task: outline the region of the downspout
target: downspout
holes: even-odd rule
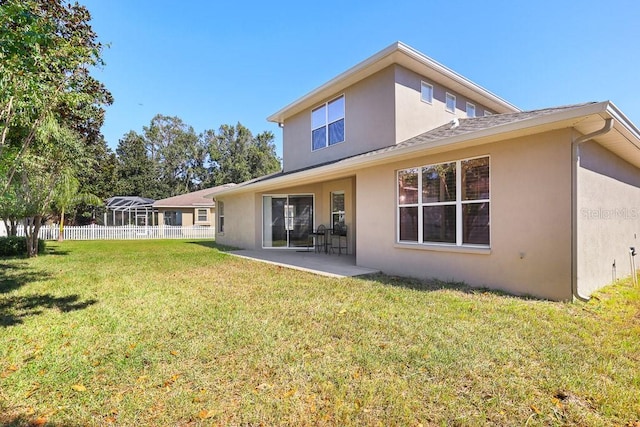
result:
[[[607,118],[602,128],[586,135],[581,136],[572,140],[572,186],[571,190],[572,196],[572,276],[571,280],[572,288],[572,296],[582,301],[588,301],[591,297],[582,295],[578,292],[578,277],[577,266],[578,244],[578,173],[580,162],[580,148],[581,144],[601,135],[608,133],[613,127],[613,118]]]

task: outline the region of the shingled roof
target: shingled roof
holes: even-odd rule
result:
[[[429,149],[456,143],[460,141],[468,141],[486,136],[493,136],[514,131],[518,129],[535,128],[542,123],[551,123],[590,114],[599,114],[615,108],[609,101],[603,102],[592,102],[548,108],[510,113],[496,114],[486,116],[470,118],[457,118],[448,123],[393,145],[344,158],[295,170],[279,172],[239,184],[235,189],[225,189],[222,193],[241,191],[254,185],[285,179],[291,179],[289,177],[302,174],[306,177],[311,173],[324,173],[328,170],[336,170],[340,168],[351,168],[355,165],[363,165],[393,156],[424,149]]]
[[[236,184],[225,184],[222,185],[192,192],[155,201],[153,204],[154,207],[211,207],[215,206],[215,202],[211,196],[222,190],[227,189],[235,185]]]
[[[421,144],[427,146],[432,142],[439,141],[444,139],[501,126],[548,115],[555,114],[559,112],[580,108],[588,105],[597,104],[594,102],[585,103],[534,110],[514,113],[496,114],[486,116],[470,118],[461,118],[457,119],[457,125],[451,122],[406,140],[392,146],[373,151],[372,153],[397,149],[414,145]]]
[[[432,143],[457,136],[468,134],[488,129],[561,112],[595,104],[596,102],[578,104],[540,109],[513,113],[495,114],[471,118],[460,118],[396,144],[345,158],[314,165],[303,168],[285,172],[280,172],[257,178],[246,183],[259,182],[324,166],[341,162],[348,159],[372,156],[381,153],[395,151],[409,146],[420,145],[427,147]]]

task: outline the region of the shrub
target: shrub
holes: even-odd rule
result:
[[[24,237],[11,236],[7,237],[0,237],[0,256],[8,256],[25,255],[27,251],[26,238]],[[45,241],[39,238],[38,243],[38,253],[42,253],[45,248]]]

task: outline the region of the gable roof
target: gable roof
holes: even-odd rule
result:
[[[215,203],[212,196],[221,191],[232,187],[236,184],[225,184],[222,185],[192,192],[159,200],[155,201],[153,204],[154,207],[214,207]]]
[[[232,188],[221,191],[218,195],[223,195],[249,191],[258,191],[280,186],[295,184],[300,185],[320,180],[327,180],[346,176],[353,173],[354,168],[368,167],[387,162],[402,160],[420,155],[432,154],[565,128],[574,128],[578,134],[586,135],[602,128],[606,119],[613,119],[613,129],[609,132],[593,139],[598,143],[640,169],[640,131],[614,104],[608,101],[572,105],[471,118],[459,118],[456,126],[452,122],[413,137],[394,145],[315,166],[299,170],[272,174],[239,184]]]
[[[450,89],[470,99],[480,103],[498,113],[516,112],[521,110],[517,107],[445,66],[403,43],[398,41],[351,68],[268,117],[267,120],[272,122],[283,123],[285,119],[305,110],[313,107],[329,97],[391,65],[398,64]]]

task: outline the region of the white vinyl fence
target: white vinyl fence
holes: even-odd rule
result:
[[[111,240],[134,239],[215,239],[215,229],[211,227],[201,227],[195,226],[191,227],[169,226],[165,225],[161,226],[108,226],[91,225],[87,226],[64,226],[64,240]],[[40,227],[39,238],[46,240],[57,240],[59,235],[59,225],[48,225]],[[18,232],[18,236],[24,236],[24,227],[19,225]]]

